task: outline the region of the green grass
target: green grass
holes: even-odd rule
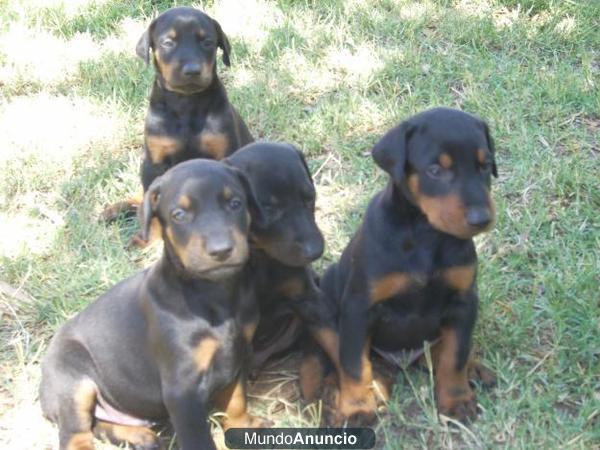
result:
[[[412,369],[398,375],[394,396],[378,427],[378,448],[592,448],[600,446],[600,332],[599,328],[600,244],[600,2],[528,0],[365,1],[218,0],[195,4],[218,18],[233,44],[232,67],[219,70],[231,98],[256,138],[294,142],[307,153],[319,192],[318,218],[328,246],[319,270],[337,258],[360,221],[367,201],[386,181],[366,153],[387,129],[416,112],[438,105],[456,106],[486,118],[496,139],[500,176],[493,189],[499,211],[496,229],[479,239],[481,311],[474,342],[484,361],[498,373],[498,388],[477,395],[483,412],[477,421],[464,429],[437,419],[428,375]],[[137,192],[144,115],[152,71],[133,55],[136,40],[156,12],[164,10],[170,2],[128,1],[50,2],[0,0],[0,280],[19,290],[16,295],[0,284],[0,445],[9,448],[43,448],[56,442],[56,430],[42,421],[34,398],[41,355],[53,331],[107,288],[152,261],[156,253],[124,250],[136,225],[121,222],[107,227],[96,221],[103,206]],[[314,424],[319,413],[296,402],[286,415],[272,413],[279,425]],[[280,402],[272,395],[253,406],[268,413]]]

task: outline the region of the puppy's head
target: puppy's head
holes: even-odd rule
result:
[[[462,239],[468,239],[481,232],[488,230],[493,224],[495,213],[494,203],[490,195],[491,176],[497,176],[494,144],[485,122],[469,114],[449,108],[436,108],[414,116],[388,132],[373,148],[372,155],[377,164],[390,175],[395,184],[417,205],[434,228]]]
[[[314,216],[316,193],[309,170],[301,152],[290,144],[256,143],[242,148],[227,159],[228,163],[245,173],[256,192],[258,200],[265,214],[264,223],[253,222],[251,236],[253,243],[273,258],[287,265],[294,266],[304,266],[317,259],[322,255],[324,248],[323,237],[316,224]]]
[[[218,22],[202,12],[193,8],[185,7],[179,7],[167,10],[152,21],[150,25],[140,38],[136,48],[136,54],[148,64],[152,53],[157,74],[164,87],[169,90],[184,94],[191,94],[203,91],[211,85],[216,77],[216,58],[217,46],[223,50],[223,62],[229,67],[230,45]]]
[[[226,277],[240,270],[248,257],[248,234],[251,218],[261,221],[261,212],[256,201],[254,193],[246,178],[240,171],[215,161],[199,159],[195,159],[176,165],[152,183],[145,195],[141,217],[143,238],[147,238],[151,220],[156,217],[161,225],[166,255],[176,269],[187,277],[214,280]]]

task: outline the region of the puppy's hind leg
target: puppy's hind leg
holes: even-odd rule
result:
[[[59,393],[60,402],[57,413],[57,422],[59,429],[59,446],[60,450],[94,450],[92,429],[93,421],[93,413],[96,402],[96,396],[97,388],[95,383],[89,378],[82,378],[67,385],[63,385],[62,393]]]
[[[93,363],[85,347],[77,341],[66,336],[59,331],[51,343],[42,365],[42,377],[40,387],[40,402],[45,417],[57,424],[59,431],[59,444],[60,450],[90,450],[94,448],[92,430],[94,410],[97,402],[97,386],[92,375],[94,372]]]

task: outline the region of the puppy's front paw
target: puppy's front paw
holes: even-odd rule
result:
[[[226,430],[230,428],[271,428],[274,424],[271,420],[249,414],[245,414],[235,418],[225,418],[222,424],[224,429]]]
[[[477,417],[477,403],[475,394],[470,388],[460,387],[450,387],[438,392],[438,409],[440,413],[458,420],[466,424]]]
[[[480,384],[485,388],[490,388],[495,386],[497,382],[496,374],[493,371],[482,364],[478,361],[474,360],[469,362],[468,367],[468,379],[473,382]]]
[[[344,426],[355,427],[368,426],[373,424],[376,419],[377,404],[375,396],[371,388],[366,388],[357,392],[341,392],[337,386],[329,384],[325,387],[326,394],[324,394],[325,404],[325,421],[326,425],[334,427],[340,427]]]

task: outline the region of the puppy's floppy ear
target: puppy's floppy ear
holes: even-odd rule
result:
[[[314,181],[313,180],[312,175],[306,161],[304,154],[298,149],[294,146],[290,144],[290,147],[294,149],[298,155],[305,170],[312,184],[314,185]]]
[[[141,36],[136,46],[136,55],[142,59],[148,65],[150,61],[149,56],[150,49],[153,48],[153,43],[151,39],[151,33],[154,26],[155,20],[153,20],[148,27]]]
[[[258,228],[262,228],[265,226],[267,217],[262,206],[259,201],[254,188],[250,181],[243,171],[232,165],[230,161],[227,158],[221,161],[224,163],[235,173],[243,187],[247,198],[248,208],[252,222],[252,227]]]
[[[151,184],[145,194],[140,215],[141,226],[142,230],[142,238],[144,241],[148,241],[151,221],[156,214],[157,206],[160,199],[160,190],[162,183],[162,177],[157,177]]]
[[[223,53],[222,60],[226,66],[230,66],[230,57],[231,47],[229,41],[227,37],[223,31],[220,25],[216,20],[212,19],[214,25],[217,33],[217,45],[222,49]]]
[[[492,160],[492,175],[497,178],[498,176],[497,167],[495,157],[495,144],[493,139],[490,134],[489,128],[486,122],[480,119],[480,123],[481,123],[484,130],[489,150],[491,154]]]
[[[395,182],[400,182],[405,176],[408,147],[408,142],[416,127],[412,123],[405,121],[396,127],[388,131],[378,143],[376,143],[372,150],[372,156],[378,166],[388,173],[392,177]]]

